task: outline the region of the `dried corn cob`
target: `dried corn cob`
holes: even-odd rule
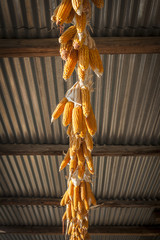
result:
[[[60,54],[62,59],[66,61],[71,51],[72,47],[72,41],[68,41],[67,43],[61,43],[60,46]]]
[[[88,150],[91,151],[93,150],[93,140],[91,136],[87,130],[85,137],[85,142]]]
[[[63,0],[61,3],[56,15],[56,24],[58,25],[62,25],[68,17],[72,9],[72,5],[71,0]]]
[[[67,130],[67,135],[70,136],[71,136],[72,132],[72,123],[70,123]]]
[[[72,39],[76,33],[77,31],[75,26],[72,26],[70,27],[63,33],[59,39],[59,43],[66,43]]]
[[[70,164],[69,169],[70,173],[72,173],[76,170],[78,163],[77,157],[76,154],[74,158],[70,160]]]
[[[81,138],[79,137],[75,138],[77,137],[73,136],[71,141],[70,142],[70,146],[73,152],[74,151],[78,151],[80,147],[81,143]]]
[[[68,101],[67,98],[64,97],[57,106],[55,110],[52,115],[51,121],[52,123],[55,119],[59,118],[59,116],[63,113],[65,105]]]
[[[67,220],[71,220],[72,215],[71,210],[71,204],[67,204],[66,209],[66,214]]]
[[[73,200],[71,203],[71,207],[72,217],[73,219],[76,218],[76,211],[74,209]]]
[[[92,156],[90,154],[90,157],[86,159],[87,166],[90,173],[93,174],[94,174],[94,169]]]
[[[80,188],[81,198],[84,202],[84,198],[85,200],[87,198],[86,191],[86,186],[84,181],[81,181]]]
[[[79,193],[79,186],[74,186],[74,210],[77,211],[78,209],[78,202],[80,198]]]
[[[88,199],[90,199],[92,204],[95,205],[96,205],[96,200],[92,192],[91,187],[89,182],[86,182],[87,196]]]
[[[63,206],[65,205],[65,201],[67,200],[65,200],[68,194],[68,189],[64,194],[62,199],[61,200],[60,205]]]
[[[74,185],[72,181],[70,181],[69,186],[69,197],[72,201],[73,197],[74,189]]]
[[[63,213],[62,221],[65,221],[66,219],[66,210],[64,214]]]
[[[76,25],[77,33],[83,33],[86,27],[86,14],[84,13],[82,13],[80,17],[77,13],[75,17],[76,21]]]
[[[87,70],[89,65],[89,49],[87,45],[83,45],[80,49],[78,53],[79,63],[79,65],[83,71]]]
[[[83,141],[82,145],[84,157],[87,159],[91,158],[91,153],[87,148],[85,141]]]
[[[59,171],[63,170],[67,165],[69,163],[70,159],[70,149],[68,149],[67,153],[64,158],[60,166]]]
[[[78,55],[77,50],[72,49],[72,50],[69,56],[68,57],[68,58],[64,66],[63,77],[66,81],[72,74],[76,65],[78,59]]]
[[[84,208],[83,203],[81,200],[81,198],[78,202],[78,211],[81,213],[83,209]]]
[[[82,117],[82,130],[79,136],[82,138],[85,138],[87,130],[87,128],[84,115]]]
[[[85,80],[85,76],[86,72],[84,69],[84,72],[78,64],[78,76],[79,80],[84,81]]]
[[[83,35],[82,39],[79,39],[78,33],[76,33],[73,39],[73,43],[72,44],[74,48],[74,49],[79,50],[82,46],[85,40],[86,36],[86,34],[83,34]]]
[[[89,49],[89,63],[92,69],[97,75],[98,77],[102,75],[103,73],[103,66],[101,58],[97,49],[96,48],[92,49],[93,48]]]
[[[63,121],[62,122],[64,126],[66,126],[71,123],[72,119],[72,111],[74,107],[74,103],[72,102],[67,102],[64,109],[63,116]]]
[[[73,8],[72,9],[69,15],[65,21],[65,23],[69,24],[70,23],[72,22],[75,15],[75,12]]]
[[[88,211],[89,210],[89,206],[88,201],[87,199],[84,199],[84,205],[86,210]]]
[[[68,231],[68,235],[71,235],[73,223],[71,221],[69,227]]]
[[[85,162],[85,159],[83,154],[83,150],[82,145],[77,152],[78,164],[78,166],[82,165],[83,166]]]
[[[84,1],[80,0],[72,0],[72,4],[73,8],[78,15],[81,15],[82,14],[82,10],[83,6],[82,8],[82,2]]]
[[[78,165],[78,177],[80,180],[83,179],[84,174],[85,170],[85,162],[82,166],[82,164]]]
[[[89,117],[88,116],[90,112],[90,106],[91,108],[90,99],[90,93],[88,87],[84,86],[81,88],[82,107],[83,113],[85,117]]]
[[[92,0],[92,1],[95,5],[97,8],[102,8],[104,5],[104,0]]]
[[[55,22],[56,20],[56,15],[61,4],[59,4],[55,9],[52,16],[51,17],[51,21]]]
[[[96,132],[97,130],[97,126],[95,116],[93,112],[92,105],[90,109],[90,113],[89,116],[85,119],[86,121],[86,125],[89,133],[92,137]]]
[[[72,126],[74,134],[77,136],[81,133],[82,129],[82,115],[83,115],[81,106],[78,106],[74,107],[74,108],[72,112]]]

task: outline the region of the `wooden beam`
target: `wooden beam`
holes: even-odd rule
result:
[[[121,200],[108,200],[102,199],[104,200],[97,200],[97,207],[106,207],[133,208],[160,208],[160,200],[152,201],[154,200],[148,200],[150,201],[144,200]],[[22,198],[16,197],[18,198],[9,197],[11,198],[1,197],[0,200],[0,205],[10,206],[15,205],[23,206],[26,205],[42,205],[42,206],[46,205],[50,205],[59,206],[60,204],[60,199],[56,198]]]
[[[68,147],[67,145],[62,145],[42,144],[43,145],[37,144],[0,144],[0,155],[63,155],[63,153],[67,151]],[[102,146],[95,146],[92,153],[93,156],[143,156],[145,155],[160,156],[160,146],[135,146],[115,145],[106,145]]]
[[[155,209],[152,214],[151,218],[155,224],[160,224],[160,209]]]
[[[94,38],[98,49],[101,54],[139,54],[156,53],[160,53],[160,37],[98,37]],[[29,57],[44,56],[42,57],[49,56],[59,56],[59,44],[57,38],[50,38],[48,39],[0,39],[0,57]]]
[[[134,236],[159,236],[160,234],[160,230],[159,226],[134,226],[95,226],[89,228],[89,233],[92,235],[114,235],[119,236],[117,235]],[[47,235],[62,235],[62,227],[50,226],[0,226],[0,234],[29,234],[36,235],[34,234]]]

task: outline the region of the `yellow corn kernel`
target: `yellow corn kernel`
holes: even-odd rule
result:
[[[79,80],[84,81],[85,79],[85,77],[86,71],[83,71],[79,65],[78,66],[78,76]]]
[[[66,219],[66,210],[64,214],[63,213],[62,221],[65,221]]]
[[[95,5],[97,8],[103,8],[104,4],[104,0],[92,0],[92,1]]]
[[[83,71],[87,70],[89,65],[89,49],[87,45],[83,45],[79,50],[78,52],[79,64],[79,65]]]
[[[62,25],[68,17],[72,9],[72,5],[71,0],[62,0],[62,1],[56,15],[56,24],[58,25]]]
[[[62,59],[66,61],[71,51],[72,45],[72,41],[68,41],[67,43],[61,43],[60,46],[60,54]]]
[[[82,164],[78,166],[78,177],[80,180],[83,179],[84,174],[85,170],[85,162],[82,166]]]
[[[83,33],[84,29],[85,31],[86,25],[86,14],[84,13],[82,13],[80,17],[77,13],[75,17],[76,21],[76,25],[77,33]]]
[[[91,151],[93,150],[93,140],[91,136],[87,130],[85,137],[85,142],[88,150]]]
[[[97,126],[95,116],[93,112],[92,106],[91,105],[90,112],[89,116],[85,119],[86,121],[86,123],[87,129],[90,135],[92,136],[96,133],[97,129]]]
[[[89,210],[89,206],[88,201],[87,199],[84,199],[84,206],[87,211]]]
[[[81,181],[80,188],[81,198],[84,202],[84,199],[88,198],[87,197],[86,190],[86,186],[84,181]]]
[[[76,211],[74,210],[74,206],[72,201],[71,203],[71,207],[72,219],[76,218]]]
[[[72,4],[73,8],[78,15],[81,15],[82,13],[82,6],[83,0],[72,0]]]
[[[67,102],[64,109],[63,116],[63,121],[62,122],[64,126],[66,126],[71,123],[72,119],[72,111],[74,107],[74,103],[72,102]]]
[[[82,108],[84,116],[87,117],[89,116],[91,106],[90,99],[90,92],[88,88],[89,87],[83,86],[81,89],[81,94],[82,104]]]
[[[51,122],[52,122],[58,118],[59,118],[59,116],[63,113],[65,105],[68,101],[67,98],[64,97],[57,106],[52,115]]]
[[[72,123],[70,123],[67,129],[67,135],[70,136],[72,135]]]
[[[71,200],[73,199],[74,187],[74,185],[72,181],[70,181],[69,186],[69,196]]]
[[[63,170],[67,165],[69,163],[70,159],[70,149],[68,149],[67,153],[64,158],[60,166],[59,171]]]
[[[85,157],[84,157],[82,145],[81,146],[77,152],[78,164],[78,166],[86,164],[85,163]]]
[[[76,170],[78,163],[77,156],[75,155],[76,156],[72,159],[70,161],[69,171],[72,173]]]
[[[64,66],[63,77],[66,81],[72,74],[77,63],[78,57],[78,51],[74,49],[72,49],[70,55],[68,57],[66,62]]]
[[[79,193],[79,186],[74,186],[74,210],[77,211],[78,209],[78,202],[80,198]]]
[[[86,37],[86,33],[85,35],[84,33],[82,39],[79,39],[78,33],[76,33],[73,39],[73,43],[72,44],[74,49],[79,50],[82,46]]]
[[[71,204],[67,204],[66,209],[66,216],[67,220],[71,220],[72,215],[71,212]]]
[[[65,23],[69,24],[70,23],[72,22],[75,15],[75,12],[73,8],[72,9],[69,15],[65,21]]]
[[[59,43],[66,43],[71,40],[72,40],[72,39],[76,33],[77,31],[75,26],[71,26],[60,36],[59,41]]]
[[[79,137],[84,138],[85,138],[87,130],[87,128],[84,115],[83,114],[82,123],[82,130],[79,136]]]
[[[82,129],[82,117],[83,115],[81,106],[78,106],[74,107],[74,108],[72,112],[72,123],[73,133],[77,136],[81,133]]]
[[[80,147],[81,143],[81,138],[79,137],[76,138],[74,135],[72,138],[72,141],[70,141],[70,147],[72,150],[73,151],[78,151]]]

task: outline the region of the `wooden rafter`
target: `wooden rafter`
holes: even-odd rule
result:
[[[160,234],[160,230],[159,226],[111,226],[95,226],[89,228],[89,233],[92,235],[116,235],[135,236],[159,236]],[[7,234],[5,233],[12,234],[27,234],[52,235],[50,234],[57,235],[62,235],[62,227],[52,226],[0,226],[0,234]]]
[[[63,155],[64,152],[68,150],[68,145],[62,145],[42,144],[43,145],[37,144],[0,144],[0,155]],[[114,145],[116,146],[110,145],[106,145],[102,146],[95,146],[92,153],[93,156],[140,156],[149,155],[156,156],[154,155],[160,156],[160,146],[134,146]]]
[[[160,201],[158,200],[152,201],[154,200],[148,200],[150,201],[144,200],[108,200],[102,199],[104,200],[97,200],[97,203],[98,207],[111,207],[130,208],[160,208]],[[1,197],[0,200],[0,205],[10,206],[15,205],[22,205],[20,206],[29,205],[49,205],[60,206],[60,199],[56,198],[15,198],[11,197],[5,198],[7,197]]]
[[[101,54],[137,54],[156,53],[160,53],[160,37],[98,37],[94,38],[98,49]],[[48,39],[0,39],[0,57],[22,57],[51,56],[55,56],[59,55],[59,44],[57,38]]]

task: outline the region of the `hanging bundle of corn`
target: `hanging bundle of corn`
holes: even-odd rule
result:
[[[67,134],[69,138],[69,148],[60,166],[59,171],[63,170],[69,164],[69,169],[68,188],[64,194],[60,203],[61,206],[66,206],[66,210],[61,220],[66,221],[66,234],[70,235],[70,239],[89,239],[88,228],[88,216],[90,205],[96,205],[96,200],[91,189],[91,177],[94,173],[94,166],[91,152],[93,149],[93,136],[96,132],[97,128],[95,116],[91,104],[91,85],[89,81],[89,71],[90,67],[98,76],[101,76],[103,72],[103,67],[102,62],[94,41],[90,36],[86,29],[88,23],[91,15],[91,6],[89,0],[63,0],[55,10],[51,19],[58,25],[71,22],[75,25],[69,27],[59,38],[61,58],[66,61],[64,66],[63,77],[66,81],[71,76],[77,64],[77,70],[79,81],[70,89],[69,89],[64,98],[60,101],[52,115],[52,122],[56,119],[63,113],[63,118],[62,122],[65,127],[67,127]],[[103,7],[104,2],[93,0],[91,1],[99,8]]]

